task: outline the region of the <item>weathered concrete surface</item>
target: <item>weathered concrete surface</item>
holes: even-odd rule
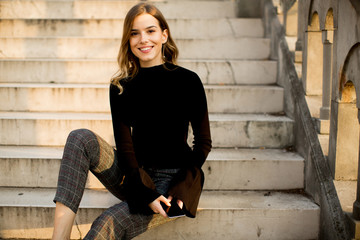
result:
[[[352,213],[353,209],[353,205],[356,199],[357,183],[357,181],[338,181],[334,180],[334,184],[336,188],[340,203],[343,211],[348,213]]]
[[[325,156],[328,156],[329,152],[329,135],[324,135],[318,134],[318,138],[321,146],[322,151]]]
[[[0,111],[18,111],[51,112],[110,112],[109,99],[109,84],[104,85],[98,84],[23,84],[0,84],[0,94],[4,100],[0,102]],[[277,86],[258,86],[254,85],[238,86],[228,86],[206,85],[205,90],[210,113],[277,113],[283,111],[283,89]],[[50,99],[45,102],[44,99]]]
[[[335,180],[356,180],[358,176],[359,148],[358,144],[354,145],[353,143],[359,142],[359,122],[357,118],[358,110],[355,104],[340,103],[335,105],[338,109],[337,121],[336,148],[336,154],[335,158],[331,157],[329,163]]]
[[[69,37],[52,37],[50,38],[0,38],[0,43],[1,59],[7,58],[12,59],[33,58],[37,59],[41,58],[58,59],[77,59],[81,58],[86,59],[116,59],[120,45],[121,39],[99,37],[95,38]],[[179,39],[176,43],[180,51],[179,59],[227,59],[231,60],[238,59],[249,60],[247,59],[258,60],[268,59],[270,52],[270,43],[269,39],[259,38],[218,38],[214,39]],[[228,46],[225,48],[218,46]]]
[[[276,55],[279,59],[279,63],[281,67],[278,74],[286,78],[279,79],[280,85],[284,87],[286,93],[291,91],[292,95],[285,95],[286,101],[294,105],[285,107],[285,111],[292,116],[295,121],[294,131],[295,137],[295,144],[297,151],[305,158],[305,189],[307,193],[311,195],[321,208],[320,221],[321,222],[319,236],[320,239],[350,239],[349,231],[345,223],[345,218],[341,208],[334,184],[332,180],[331,172],[323,154],[317,135],[316,130],[305,99],[304,89],[302,83],[298,78],[293,61],[284,37],[284,31],[279,23],[272,5],[270,1],[266,1],[265,10],[266,22],[269,22],[268,26],[272,31],[272,41]]]
[[[277,149],[214,149],[209,155],[203,167],[206,179],[204,189],[209,190],[231,190],[242,189],[240,190],[300,189],[304,187],[303,176],[304,159],[295,153]],[[31,187],[56,188],[59,168],[63,149],[51,147],[25,147],[19,148],[15,146],[0,146],[0,186],[5,187]],[[90,173],[87,183],[87,188],[94,189],[104,188],[104,186]],[[18,178],[19,172],[21,172],[21,178]]]
[[[322,95],[323,70],[322,68],[323,62],[323,52],[322,37],[322,33],[319,29],[318,31],[312,31],[306,32],[307,37],[305,37],[305,48],[309,49],[307,53],[303,52],[303,58],[302,79],[306,95]]]
[[[87,60],[83,59],[78,60],[72,59],[12,59],[0,59],[0,67],[2,70],[0,73],[0,82],[9,83],[85,83],[99,84],[97,83],[109,84],[111,78],[117,70],[117,64],[115,60],[103,59],[98,60],[90,59]],[[233,85],[237,84],[266,85],[276,83],[276,61],[260,60],[180,60],[179,65],[187,68],[197,73],[204,84],[208,84]]]
[[[200,199],[199,210],[196,219],[181,218],[167,223],[167,224],[150,230],[137,239],[168,239],[170,232],[173,239],[218,239],[222,238],[233,239],[257,239],[261,237],[267,239],[316,239],[319,223],[319,208],[305,197],[297,194],[289,194],[277,192],[268,192],[264,191],[254,192],[250,191],[218,192],[214,193],[205,191]],[[24,238],[28,236],[39,239],[50,238],[54,205],[52,201],[54,194],[54,190],[40,189],[10,189],[0,189],[4,193],[0,197],[0,212],[3,217],[0,220],[0,235],[5,238]],[[119,201],[106,192],[92,191],[86,190],[76,221],[83,237],[89,228],[91,223],[103,210]],[[79,238],[79,232],[74,226],[72,238]],[[25,207],[30,203],[31,207]]]
[[[108,1],[88,1],[84,0],[76,1],[63,1],[59,0],[51,1],[38,0],[32,1],[22,0],[14,2],[15,1],[3,0],[0,6],[2,18],[43,19],[101,19],[124,18],[129,9],[139,2],[137,1],[116,1],[112,0]],[[237,16],[237,4],[233,1],[208,1],[204,6],[202,1],[171,1],[167,2],[163,1],[154,1],[155,5],[164,13],[165,17],[170,19],[203,18],[233,18]]]
[[[7,145],[24,145],[63,146],[70,131],[79,128],[87,128],[92,130],[98,134],[111,144],[114,143],[113,136],[113,132],[110,114],[92,113],[42,113],[20,112],[0,112],[0,144]],[[293,145],[293,121],[287,117],[281,116],[275,116],[260,114],[210,114],[210,124],[213,141],[213,147],[245,147],[254,148],[258,147],[281,148]]]
[[[0,36],[5,37],[51,37],[60,36],[77,37],[80,33],[85,37],[96,37],[98,36],[120,38],[122,36],[123,28],[123,19],[79,19],[75,20],[64,19],[60,21],[52,19],[2,19],[0,22]],[[171,34],[174,39],[201,39],[231,37],[263,37],[264,33],[262,22],[260,18],[232,18],[228,19],[222,18],[214,18],[212,19],[169,19],[168,23],[171,30]]]
[[[286,191],[281,193],[265,191],[252,191],[255,189],[272,189],[303,188],[304,160],[295,153],[283,152],[282,148],[294,145],[293,130],[296,126],[291,118],[280,114],[275,116],[263,114],[220,114],[210,115],[214,147],[226,147],[213,150],[204,166],[206,177],[205,189],[228,191],[204,191],[200,205],[203,209],[196,220],[182,219],[162,226],[150,234],[159,239],[170,231],[177,238],[192,239],[190,235],[197,239],[260,239],[316,239],[319,231],[319,208],[306,197]],[[122,21],[123,13],[136,2],[112,1],[67,1],[20,0],[16,1],[1,1],[0,41],[2,49],[0,65],[0,82],[55,83],[83,83],[107,85],[110,78],[116,70],[115,58],[120,40],[120,27],[110,33],[109,29]],[[180,48],[180,64],[197,72],[205,84],[231,85],[218,87],[205,87],[213,92],[224,91],[230,95],[230,87],[239,95],[249,96],[250,91],[257,90],[263,100],[264,107],[269,104],[291,106],[286,100],[279,103],[264,91],[272,91],[277,96],[278,87],[264,85],[275,85],[277,77],[276,61],[269,59],[271,49],[269,39],[263,39],[259,22],[261,0],[191,1],[156,2],[176,29],[173,33]],[[62,148],[56,149],[58,157],[52,158],[48,148],[44,152],[38,156],[27,152],[24,157],[14,153],[1,159],[1,178],[21,173],[29,177],[9,184],[17,185],[12,193],[9,188],[0,188],[0,199],[10,199],[0,202],[0,227],[7,226],[0,238],[50,238],[52,229],[54,187]],[[113,145],[111,121],[109,114],[26,112],[0,112],[0,145],[12,144],[15,152],[27,145],[38,147],[46,145],[63,146],[68,133],[75,128],[91,128]],[[106,192],[87,192],[77,219],[83,237],[92,222],[102,210],[117,201]],[[238,106],[227,98],[215,100],[228,102],[227,107],[235,111],[244,108],[241,96],[237,96]],[[91,176],[87,186],[91,188],[102,188]],[[52,189],[32,189],[23,187],[47,185]],[[80,238],[79,232],[75,226],[72,238]],[[217,102],[212,109],[224,108],[225,104]],[[234,19],[238,16],[253,17],[257,19]],[[164,223],[158,218],[152,226]],[[1,219],[9,219],[9,225],[4,225]],[[25,89],[14,85],[19,92]],[[42,100],[51,102],[51,96]],[[30,176],[28,169],[37,174]],[[3,28],[6,23],[15,25]],[[238,189],[252,190],[244,193]],[[100,52],[88,52],[93,48]],[[79,89],[72,88],[73,94]],[[188,29],[192,23],[196,27]],[[141,238],[149,239],[146,235]]]
[[[306,42],[306,35],[303,34],[308,26],[309,19],[314,16],[318,16],[318,20],[314,24],[319,31],[323,31],[323,37],[324,49],[328,49],[328,53],[332,52],[333,56],[329,59],[326,55],[317,57],[324,59],[325,69],[320,65],[317,66],[318,70],[323,70],[324,76],[333,75],[327,79],[332,79],[330,128],[330,132],[328,150],[328,160],[332,175],[336,179],[340,180],[353,179],[357,179],[358,163],[359,141],[358,130],[359,124],[358,120],[359,96],[360,83],[359,78],[359,53],[360,27],[359,23],[360,19],[360,6],[358,1],[347,0],[341,1],[310,1],[299,1],[299,5],[302,12],[299,19],[299,38]],[[346,86],[349,82],[354,88],[354,98],[348,101],[346,94]],[[328,104],[328,95],[327,88],[321,92],[324,97],[324,103]],[[328,116],[328,106],[322,109],[322,115]],[[303,53],[305,57],[309,49],[303,47]],[[353,231],[351,237],[359,238],[359,235],[355,236]],[[334,38],[327,39],[327,33]],[[349,226],[354,227],[353,222]],[[353,104],[353,107],[347,105]],[[344,189],[338,189],[340,192]],[[360,216],[356,216],[358,220]]]

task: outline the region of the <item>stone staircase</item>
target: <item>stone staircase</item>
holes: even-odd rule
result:
[[[252,15],[260,10],[245,0],[234,1],[226,0],[178,1],[155,1],[168,20],[173,35],[180,50],[179,64],[198,73],[205,86],[209,106],[211,130],[214,148],[203,167],[206,177],[204,189],[196,219],[182,218],[162,224],[158,223],[160,217],[155,218],[151,229],[136,239],[144,239],[204,239],[318,239],[320,208],[303,194],[304,180],[304,159],[295,152],[287,151],[294,141],[293,134],[294,122],[283,114],[283,89],[276,85],[277,62],[269,60],[271,42],[265,38],[262,20]],[[109,80],[116,70],[116,57],[120,41],[123,19],[127,11],[137,1],[35,0],[4,1],[0,3],[0,131],[0,239],[51,239],[54,208],[53,202],[63,146],[69,131],[79,128],[91,128],[110,143],[114,144],[108,98]],[[84,237],[94,219],[106,208],[119,201],[107,192],[91,173],[72,234],[73,239]]]

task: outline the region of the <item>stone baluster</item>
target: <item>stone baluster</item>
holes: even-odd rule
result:
[[[357,188],[356,199],[353,205],[353,218],[356,220],[360,220],[360,152],[359,154],[359,159],[357,181]],[[358,119],[360,125],[360,109],[358,109]],[[359,141],[360,143],[360,138]],[[360,134],[359,135],[360,137]]]
[[[325,120],[329,120],[330,118],[330,108],[331,94],[332,72],[332,67],[333,45],[333,31],[331,30],[325,30],[322,32],[323,52],[323,80],[322,89],[323,87],[322,96],[322,106],[320,109],[320,119]]]

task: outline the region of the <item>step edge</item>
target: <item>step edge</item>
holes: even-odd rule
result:
[[[250,191],[252,190],[222,191],[210,191],[204,190],[201,196],[199,207],[199,209],[234,209],[241,210],[246,209],[257,210],[268,209],[268,210],[279,207],[275,210],[302,209],[304,208],[292,208],[296,204],[308,206],[310,210],[318,209],[319,206],[310,199],[302,194],[286,193],[281,191],[271,190],[270,191],[264,190]],[[79,207],[85,209],[107,208],[112,205],[121,202],[121,201],[108,192],[103,190],[85,189],[85,192],[83,200]],[[263,205],[248,207],[205,207],[204,204],[210,204],[203,201],[210,201],[214,198],[221,198],[229,200],[229,198],[236,198],[241,197],[253,198],[263,200],[274,200],[275,202],[280,199],[282,203],[278,206],[271,205],[269,207],[267,202]],[[0,187],[0,193],[9,194],[16,194],[23,193],[19,196],[25,196],[30,194],[30,197],[35,195],[35,196],[44,200],[44,196],[48,199],[53,199],[56,189],[30,188],[8,188]],[[5,200],[1,200],[2,197],[0,195],[0,207],[13,207],[17,208],[24,207],[51,208],[56,207],[52,200],[46,204],[36,204],[31,203],[27,204],[19,203],[9,203]],[[101,193],[103,201],[92,203],[86,203],[88,198],[93,198]],[[288,204],[287,208],[284,207],[286,202]],[[210,203],[215,206],[217,203]],[[37,202],[36,198],[32,201]],[[242,198],[243,202],[244,198]]]

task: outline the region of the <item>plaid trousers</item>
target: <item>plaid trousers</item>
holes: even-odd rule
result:
[[[71,132],[68,137],[65,147],[59,173],[57,189],[54,202],[60,202],[71,209],[75,213],[77,212],[85,187],[89,169],[115,197],[121,198],[120,186],[123,179],[124,174],[120,168],[120,165],[116,155],[116,150],[100,137],[91,131],[86,129],[79,129]],[[100,215],[93,223],[90,230],[84,239],[131,239],[146,231],[147,227],[153,216],[138,214],[130,214],[128,204],[124,201],[109,208]],[[160,194],[166,195],[170,182],[179,169],[148,169],[146,170],[155,183],[157,190]]]

